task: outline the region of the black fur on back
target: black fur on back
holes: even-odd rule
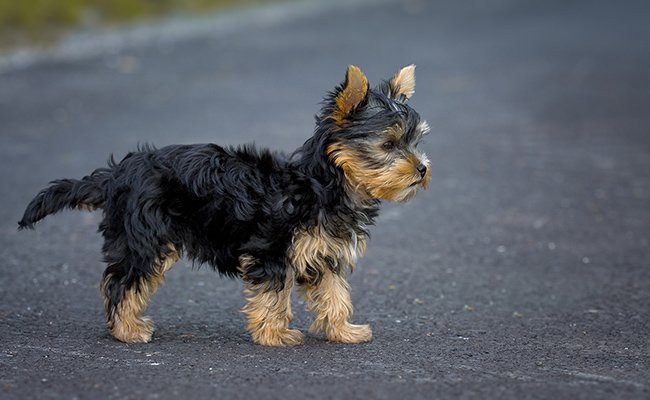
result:
[[[106,187],[104,209],[105,218],[99,227],[107,240],[104,250],[109,265],[120,265],[118,257],[130,250],[137,263],[136,273],[148,274],[147,268],[169,249],[170,244],[199,264],[207,263],[224,275],[238,276],[239,257],[244,254],[255,257],[259,262],[246,275],[254,282],[272,281],[277,284],[285,280],[285,255],[295,226],[316,220],[317,210],[312,180],[288,163],[283,156],[266,151],[258,151],[252,146],[225,148],[212,144],[170,146],[159,149],[148,149],[129,154],[115,167]]]

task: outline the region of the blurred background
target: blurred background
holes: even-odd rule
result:
[[[0,371],[0,397],[157,398],[197,397],[348,398],[647,398],[649,393],[650,215],[650,4],[646,1],[546,1],[302,0],[288,1],[170,0],[164,1],[0,0]],[[82,176],[103,165],[112,152],[118,159],[141,143],[167,144],[212,142],[224,145],[251,143],[291,152],[310,136],[321,98],[343,80],[348,64],[361,66],[373,86],[411,62],[417,65],[416,91],[411,104],[433,128],[422,147],[432,161],[433,180],[430,188],[408,204],[385,204],[364,258],[351,278],[355,322],[373,325],[375,341],[363,346],[336,346],[310,334],[304,347],[271,350],[252,345],[239,309],[243,304],[240,282],[221,279],[207,269],[192,270],[185,260],[172,270],[149,310],[158,327],[151,344],[130,347],[110,339],[103,325],[102,304],[96,288],[102,271],[99,213],[62,213],[45,220],[34,232],[16,232],[16,223],[30,198],[51,179]],[[305,332],[312,319],[297,298],[295,326]]]
[[[113,0],[109,1],[77,0],[37,0],[23,1],[1,0],[0,5],[0,35],[4,49],[11,49],[22,45],[32,46],[36,45],[45,46],[54,44],[68,33],[81,30],[89,31],[119,26],[131,22],[157,19],[173,16],[195,16],[207,13],[213,13],[244,6],[278,2],[271,0]]]

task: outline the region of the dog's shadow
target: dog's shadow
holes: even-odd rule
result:
[[[220,324],[214,321],[193,321],[191,322],[159,325],[154,332],[152,342],[165,343],[216,343],[227,344],[249,342],[250,337],[242,325],[238,328],[227,324]]]
[[[255,344],[250,334],[245,328],[245,324],[240,324],[236,326],[225,324],[219,324],[214,321],[194,321],[185,323],[165,324],[157,324],[151,342],[144,344],[128,344],[129,347],[139,345],[166,348],[171,348],[188,345],[196,346],[217,347],[253,346],[262,348],[266,347]],[[305,334],[305,344],[317,345],[319,343],[326,343],[325,339],[318,334],[308,333],[308,325],[302,326],[295,324],[291,328],[298,329]],[[113,337],[107,330],[100,335],[104,340],[119,344],[123,344]]]

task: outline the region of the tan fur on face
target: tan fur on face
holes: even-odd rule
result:
[[[334,143],[329,145],[327,149],[328,155],[338,167],[342,169],[350,187],[354,192],[367,195],[372,198],[393,201],[404,201],[409,199],[417,193],[417,186],[410,186],[419,180],[419,174],[416,169],[420,162],[418,158],[410,154],[380,168],[368,168],[363,160],[357,155],[355,151],[346,147],[340,143]]]
[[[356,235],[353,231],[348,238],[333,237],[323,227],[315,226],[310,228],[298,230],[294,235],[289,257],[298,276],[307,281],[315,281],[324,272],[331,268],[329,263],[336,262],[335,268],[342,269],[348,266],[353,269],[357,260],[366,250],[366,239],[364,235]]]
[[[142,279],[129,289],[125,293],[123,298],[108,318],[108,326],[113,336],[119,340],[127,343],[150,342],[153,332],[153,322],[149,317],[142,316],[151,298],[155,293],[158,287],[164,283],[164,274],[178,261],[179,257],[178,252],[174,251],[159,261],[155,267],[156,273],[146,280]],[[109,275],[104,279],[100,288],[103,294],[105,285],[110,281],[111,276]],[[105,306],[108,310],[108,298],[104,299]]]
[[[302,343],[304,338],[301,332],[297,330],[287,329],[293,318],[290,296],[294,281],[292,271],[288,268],[283,290],[278,291],[270,290],[268,284],[254,284],[245,281],[244,293],[246,297],[247,303],[242,309],[248,320],[248,328],[255,343],[268,346],[290,346]],[[251,262],[252,257],[245,256],[243,262]],[[247,266],[240,266],[243,271]]]
[[[396,98],[403,96],[408,99],[414,94],[415,90],[415,65],[411,64],[411,65],[404,67],[400,71],[396,73],[389,83],[391,90],[391,95]]]
[[[349,290],[349,286],[344,276],[326,270],[318,284],[300,286],[300,292],[306,301],[308,310],[315,314],[315,319],[310,328],[310,332],[316,333],[322,330],[329,341],[348,343],[359,343],[371,340],[372,332],[368,325],[355,325],[350,323],[353,311]]]

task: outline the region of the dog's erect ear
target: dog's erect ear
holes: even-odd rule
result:
[[[407,100],[415,93],[415,65],[412,64],[404,67],[391,78],[389,82],[390,93],[390,97],[397,100],[404,99],[402,100]]]
[[[338,123],[340,123],[347,117],[366,99],[368,92],[368,81],[366,77],[360,69],[354,65],[350,65],[347,70],[345,81],[335,99],[335,109],[333,113],[333,119]]]

